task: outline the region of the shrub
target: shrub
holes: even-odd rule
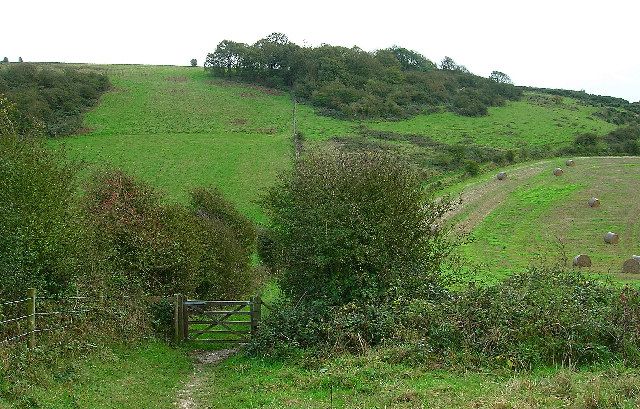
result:
[[[264,356],[281,357],[290,355],[300,349],[312,350],[320,354],[331,352],[345,352],[362,353],[371,347],[392,339],[396,332],[397,316],[392,305],[384,304],[351,302],[340,306],[332,306],[319,299],[300,304],[286,299],[277,302],[261,324],[260,330],[256,336],[252,338],[249,348],[250,353]]]
[[[418,173],[396,157],[384,152],[365,152],[347,153],[331,150],[309,152],[296,163],[292,172],[282,176],[279,183],[271,189],[264,202],[272,222],[269,231],[277,247],[277,259],[275,263],[282,272],[280,283],[284,293],[293,299],[324,300],[330,305],[342,305],[359,300],[381,300],[388,296],[390,291],[417,294],[430,290],[431,277],[439,274],[440,268],[450,248],[443,238],[443,233],[433,227],[449,206],[446,202],[435,203],[427,200]]]
[[[32,128],[43,129],[49,136],[65,135],[70,134],[77,130],[82,124],[82,113],[97,103],[99,96],[109,89],[110,85],[106,76],[95,72],[85,72],[68,68],[58,70],[29,63],[13,64],[0,71],[0,91],[17,107],[17,113],[14,124],[17,133],[23,135],[32,133]]]
[[[640,154],[640,126],[636,125],[632,126],[621,127],[611,132],[604,137],[604,141],[607,145],[609,152],[613,154],[632,155],[636,155]]]
[[[464,165],[465,173],[466,173],[471,176],[475,176],[479,174],[481,169],[480,170],[480,165],[475,161],[471,160],[465,162],[465,167]]]
[[[251,256],[255,249],[256,233],[254,225],[229,202],[222,195],[220,191],[214,188],[199,188],[191,191],[191,214],[194,221],[196,236],[189,244],[193,250],[191,257],[198,263],[197,283],[195,294],[201,297],[232,298],[247,295],[256,284],[255,272],[251,266]]]

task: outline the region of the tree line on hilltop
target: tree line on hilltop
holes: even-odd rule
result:
[[[349,119],[379,118],[398,119],[436,110],[441,107],[461,115],[470,116],[486,115],[488,107],[502,105],[508,100],[517,100],[522,92],[513,85],[506,74],[494,71],[489,79],[475,75],[449,57],[445,57],[439,66],[419,53],[399,46],[368,52],[356,47],[349,48],[324,44],[317,47],[302,47],[289,41],[285,34],[273,33],[252,45],[228,40],[220,42],[213,53],[208,53],[204,66],[214,76],[290,90],[296,98],[310,103],[323,114]]]

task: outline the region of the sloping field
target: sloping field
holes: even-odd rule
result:
[[[272,184],[278,172],[290,166],[293,150],[291,141],[293,108],[290,96],[274,90],[256,86],[242,85],[211,78],[200,68],[157,66],[117,66],[87,66],[107,73],[114,87],[113,91],[104,95],[98,107],[86,115],[84,133],[58,140],[52,144],[63,144],[73,158],[84,160],[91,166],[116,166],[134,174],[166,192],[171,200],[184,200],[188,191],[195,186],[211,184],[218,186],[246,214],[255,220],[264,220],[257,201],[265,188]],[[468,118],[446,113],[419,116],[410,120],[387,122],[366,121],[367,127],[403,133],[421,134],[446,143],[471,142],[496,147],[533,146],[566,144],[579,132],[591,131],[602,134],[614,126],[592,116],[595,108],[582,106],[567,98],[559,103],[531,94],[522,101],[491,109],[488,117]],[[359,123],[316,115],[309,106],[297,104],[296,123],[308,141],[320,143],[335,136],[357,135]]]
[[[470,233],[470,242],[463,247],[463,252],[471,261],[488,267],[498,277],[511,271],[521,270],[532,264],[552,264],[566,256],[570,261],[576,254],[588,254],[594,265],[586,271],[601,273],[612,273],[621,278],[636,278],[631,275],[619,275],[624,260],[640,252],[640,157],[605,157],[601,158],[576,158],[574,167],[566,167],[563,160],[549,160],[509,169],[507,180],[498,181],[492,175],[461,189],[462,204],[452,217],[459,228]],[[609,231],[620,234],[620,243],[613,245],[604,243],[603,236]],[[601,207],[590,208],[587,203],[590,197],[600,198]],[[552,174],[555,167],[564,168],[564,175],[557,177]]]
[[[482,117],[464,117],[448,112],[417,116],[404,121],[371,123],[370,127],[374,129],[403,133],[425,135],[435,140],[450,144],[470,142],[482,146],[513,149],[526,147],[537,148],[543,147],[556,148],[570,144],[577,134],[590,132],[603,135],[616,127],[592,115],[597,108],[583,105],[569,98],[564,98],[554,103],[551,96],[539,94],[525,94],[522,100],[508,103],[505,107],[493,107],[489,109],[489,115]]]
[[[183,200],[190,189],[196,186],[212,184],[217,186],[249,216],[259,220],[262,216],[259,205],[253,202],[260,197],[262,189],[271,184],[277,173],[290,165],[292,146],[290,142],[291,132],[291,105],[289,97],[265,88],[239,86],[209,79],[202,70],[183,67],[140,66],[98,66],[107,73],[114,87],[113,91],[104,95],[97,109],[87,114],[85,122],[88,133],[60,140],[72,157],[96,164],[120,167],[164,190],[172,199]],[[304,118],[313,117],[313,124],[304,129],[310,133],[341,133],[343,125],[330,119],[317,118],[310,109],[302,107],[298,110],[301,123],[310,123]]]

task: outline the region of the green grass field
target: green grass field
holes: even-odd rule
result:
[[[371,351],[362,356],[344,356],[319,360],[309,356],[297,361],[266,360],[238,355],[217,364],[194,366],[187,350],[182,348],[175,349],[156,342],[150,342],[131,349],[115,348],[93,353],[85,360],[64,362],[33,384],[23,386],[22,399],[9,401],[0,395],[0,409],[38,408],[57,409],[113,409],[260,408],[269,409],[292,408],[304,409],[311,408],[522,408],[536,407],[555,408],[633,408],[640,404],[640,372],[617,365],[570,370],[565,368],[549,368],[521,373],[497,369],[480,372],[433,368],[426,365],[410,365],[394,362],[393,350]]]
[[[46,368],[39,368],[37,375],[30,378],[38,381],[21,384],[17,387],[22,391],[18,399],[8,400],[0,393],[0,409],[36,408],[57,409],[89,408],[94,409],[137,409],[172,408],[179,390],[192,373],[193,365],[185,350],[172,348],[160,342],[149,342],[136,347],[123,347],[102,348],[85,359],[59,359],[56,364]]]
[[[201,406],[214,409],[231,408],[406,408],[525,408],[534,407],[557,408],[567,407],[584,408],[614,407],[621,408],[636,408],[639,402],[638,373],[631,370],[615,367],[599,368],[577,371],[550,369],[521,374],[501,371],[472,372],[432,369],[419,366],[390,363],[385,356],[374,352],[360,357],[340,357],[321,362],[307,363],[306,367],[289,363],[267,361],[243,357],[232,358],[217,366],[205,367],[202,374],[202,381],[194,391],[194,395]]]
[[[233,83],[209,77],[201,68],[162,66],[85,66],[106,72],[115,88],[103,96],[98,106],[86,115],[83,134],[54,140],[53,145],[63,145],[72,158],[85,161],[87,167],[104,166],[118,167],[139,177],[166,192],[169,200],[184,200],[192,187],[203,185],[216,185],[247,215],[256,221],[265,221],[257,200],[274,181],[277,174],[290,166],[293,154],[291,139],[293,107],[290,96],[270,89]],[[562,104],[552,104],[543,98],[528,96],[522,101],[491,109],[488,117],[468,118],[446,113],[419,116],[409,120],[386,122],[368,121],[364,124],[371,128],[402,133],[421,134],[446,143],[472,142],[481,145],[506,148],[524,146],[558,146],[570,142],[576,133],[588,131],[604,133],[615,127],[592,116],[594,108],[582,106],[566,98]],[[321,143],[331,137],[356,135],[359,124],[316,115],[310,106],[297,104],[297,125],[309,142]]]
[[[640,212],[640,204],[635,193],[640,179],[640,158],[622,158],[577,158],[575,167],[565,167],[563,159],[549,160],[508,169],[509,177],[503,181],[497,181],[492,175],[484,176],[477,181],[452,190],[453,195],[462,192],[462,206],[453,220],[464,230],[470,233],[470,243],[463,247],[463,252],[471,262],[485,265],[489,276],[500,277],[509,272],[524,269],[531,264],[552,264],[566,256],[571,260],[576,254],[588,254],[594,265],[585,271],[600,273],[612,273],[620,278],[629,279],[633,276],[620,274],[623,261],[640,252],[640,223],[637,217]],[[609,230],[620,234],[620,244],[612,245],[604,243],[603,237]],[[586,202],[593,196],[598,197],[603,205],[591,209]],[[562,167],[565,173],[558,178],[551,173],[555,167]]]

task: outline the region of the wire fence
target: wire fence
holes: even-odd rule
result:
[[[72,328],[90,314],[102,310],[96,303],[97,298],[84,296],[67,296],[63,297],[47,296],[36,296],[36,289],[29,289],[25,298],[0,302],[0,347],[7,347],[27,338],[29,348],[35,347],[36,335],[47,332],[60,331]]]

